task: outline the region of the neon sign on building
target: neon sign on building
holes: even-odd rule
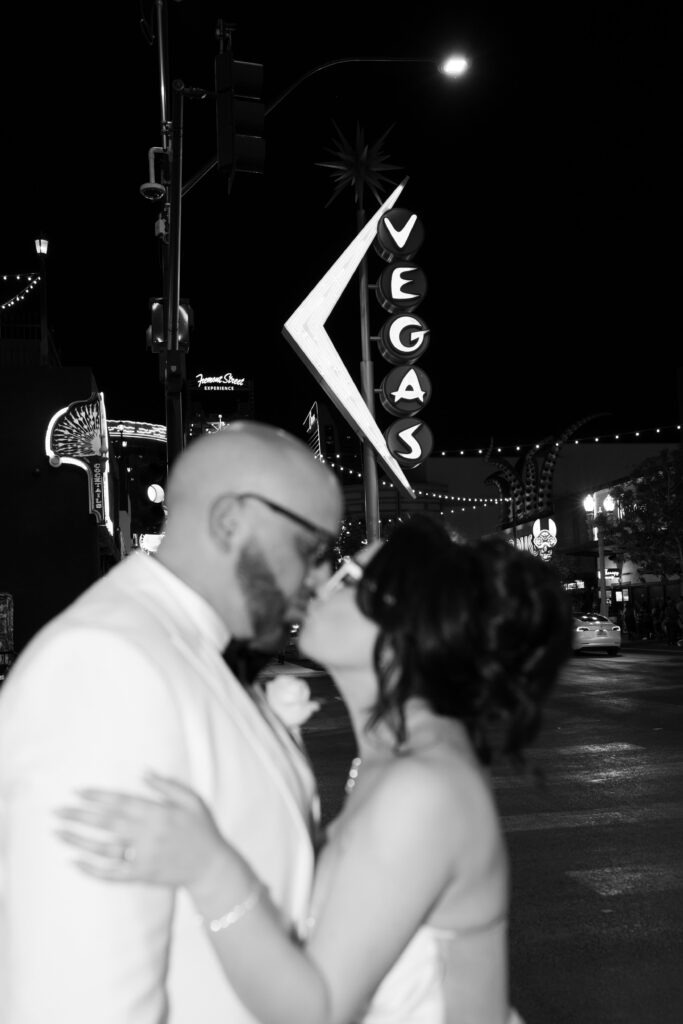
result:
[[[114,534],[109,505],[109,451],[107,422],[103,393],[93,393],[88,399],[73,402],[53,415],[48,425],[45,440],[45,451],[51,466],[56,469],[65,464],[77,466],[85,471],[88,478],[89,510],[95,517],[97,523],[105,526],[110,535]]]

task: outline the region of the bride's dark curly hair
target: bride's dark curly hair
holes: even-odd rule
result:
[[[408,698],[418,696],[428,701],[438,714],[460,719],[467,729],[480,760],[486,764],[499,752],[521,762],[521,751],[537,734],[541,720],[541,708],[571,650],[571,609],[555,571],[532,554],[517,550],[500,537],[470,543],[454,542],[441,526],[425,516],[416,516],[395,529],[366,568],[358,589],[359,608],[381,627],[374,655],[380,694],[370,717],[369,728],[382,719],[393,725],[400,745],[405,739],[404,705]]]

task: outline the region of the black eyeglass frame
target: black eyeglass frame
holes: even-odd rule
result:
[[[320,541],[320,549],[315,555],[313,561],[317,565],[332,559],[336,537],[296,513],[261,495],[253,492],[241,492],[234,496],[239,499],[252,499],[260,502],[275,512],[287,518],[294,523],[319,537]]]

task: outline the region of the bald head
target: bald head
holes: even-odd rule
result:
[[[165,536],[159,548],[158,559],[210,601],[222,615],[235,635],[246,627],[240,618],[239,597],[248,592],[255,603],[255,577],[263,594],[264,589],[284,607],[301,600],[301,593],[322,539],[334,540],[338,535],[342,511],[342,491],[334,474],[314,457],[306,444],[276,427],[253,421],[236,421],[223,430],[194,439],[175,461],[168,480],[167,497],[168,515]]]
[[[221,431],[204,435],[191,443],[178,458],[172,468],[168,483],[169,528],[178,519],[190,515],[196,521],[196,516],[223,493],[256,494],[279,504],[308,521],[322,532],[337,536],[342,506],[341,493],[336,477],[315,458],[304,443],[278,428],[254,421],[237,421]]]

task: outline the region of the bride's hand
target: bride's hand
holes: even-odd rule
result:
[[[55,813],[64,822],[75,824],[76,828],[69,826],[61,827],[56,833],[62,840],[85,854],[76,863],[84,872],[100,879],[127,882],[138,881],[159,885],[192,887],[203,880],[229,853],[230,849],[224,841],[206,804],[193,790],[179,782],[150,773],[145,776],[146,783],[163,799],[153,799],[109,790],[87,789],[79,791],[77,805],[60,809]]]

